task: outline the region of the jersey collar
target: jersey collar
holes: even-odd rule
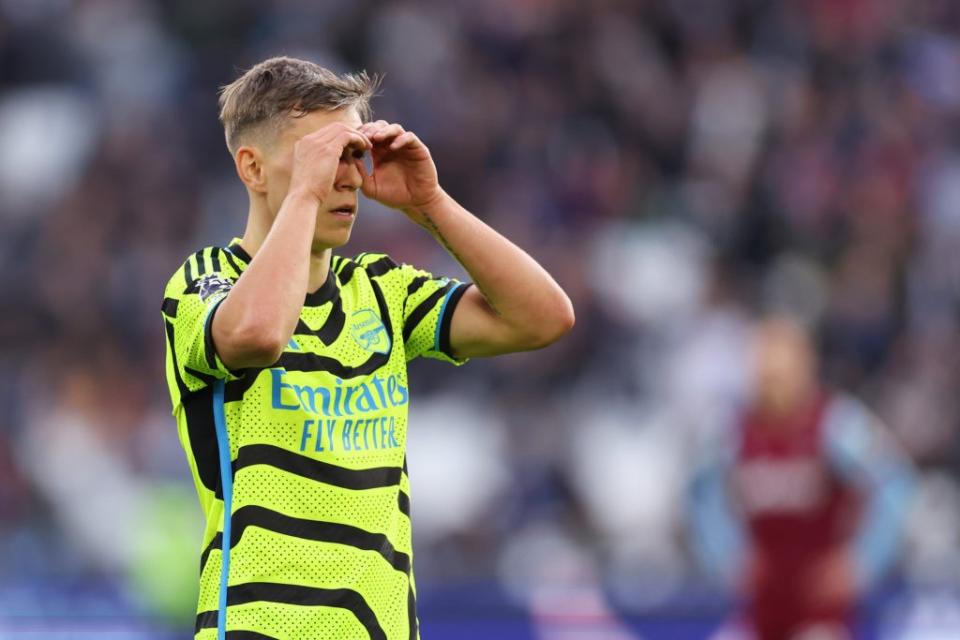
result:
[[[326,280],[316,291],[307,293],[305,301],[305,306],[320,306],[336,298],[339,293],[339,289],[336,276],[331,265],[328,271],[328,275]]]
[[[252,258],[240,244],[240,238],[233,238],[227,248],[232,254],[242,260],[248,266]]]
[[[339,292],[336,275],[335,275],[331,263],[327,278],[323,284],[314,292],[308,292],[306,295],[304,306],[321,306],[334,299],[338,296]],[[227,247],[230,252],[248,265],[252,259],[248,252],[241,247],[239,238],[234,238]]]

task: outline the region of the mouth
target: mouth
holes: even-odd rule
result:
[[[330,213],[336,216],[345,217],[351,217],[355,216],[356,212],[356,205],[345,205],[330,210]]]

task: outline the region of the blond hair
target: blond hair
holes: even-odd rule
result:
[[[250,134],[271,130],[278,133],[287,117],[298,117],[317,110],[331,111],[349,107],[355,108],[364,123],[372,117],[370,102],[379,84],[379,77],[369,75],[365,72],[339,75],[315,63],[290,57],[281,56],[268,59],[257,64],[231,83],[222,87],[219,94],[220,120],[224,127],[227,146],[232,153],[249,139]]]

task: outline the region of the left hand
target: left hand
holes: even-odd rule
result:
[[[373,145],[371,152],[372,172],[368,175],[365,170],[360,171],[364,176],[361,189],[364,194],[389,207],[401,209],[416,222],[423,224],[418,210],[444,195],[438,183],[437,170],[427,147],[413,132],[405,131],[401,125],[380,120],[361,125],[359,131],[370,139]]]

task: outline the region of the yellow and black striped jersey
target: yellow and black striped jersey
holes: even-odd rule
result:
[[[235,239],[229,246],[204,248],[188,258],[167,284],[162,309],[167,341],[166,374],[180,439],[187,457],[207,523],[202,546],[196,638],[371,639],[411,640],[418,637],[405,452],[408,401],[407,362],[424,355],[460,364],[450,353],[449,336],[452,311],[468,285],[396,263],[384,255],[362,254],[352,259],[333,256],[328,281],[306,298],[296,330],[280,359],[270,368],[229,371],[219,359],[211,338],[212,316],[251,259]]]

